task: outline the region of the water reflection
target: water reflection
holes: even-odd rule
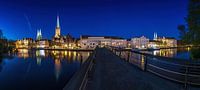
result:
[[[57,81],[59,78],[60,72],[61,74],[61,61],[59,59],[55,59],[55,76]]]
[[[18,56],[19,57],[23,57],[24,59],[29,57],[29,54],[28,49],[18,49],[18,54],[17,52]]]
[[[190,60],[191,59],[190,56],[190,50],[192,49],[188,48],[180,48],[176,49],[165,49],[150,51],[141,51],[142,53],[146,53],[158,56],[170,57],[177,58],[181,58]],[[147,57],[143,55],[137,54],[130,51],[115,51],[115,54],[119,56],[128,62],[129,62],[139,67],[143,70],[145,70],[146,64],[146,59]]]
[[[62,61],[65,60],[69,63],[77,62],[81,64],[80,65],[85,61],[90,54],[89,52],[84,52],[68,51],[60,51],[56,50],[50,51],[40,50],[36,50],[36,55],[37,63],[40,67],[42,61],[42,57],[43,58],[50,56],[54,59],[55,73],[56,80],[58,80],[61,72],[62,66]],[[28,52],[25,53],[29,54]]]
[[[189,47],[187,48],[183,48],[169,49],[163,49],[151,51],[144,51],[144,53],[148,53],[153,55],[160,56],[168,57],[175,58],[190,59],[191,59],[191,48]]]
[[[45,57],[45,51],[43,50],[38,50],[36,51],[36,55],[37,65],[39,65],[40,66],[42,61],[42,57]]]
[[[122,58],[128,62],[133,64],[139,67],[143,70],[145,70],[146,60],[144,55],[138,55],[140,54],[133,53],[129,51],[125,51],[121,52],[116,52],[116,55],[120,56]]]
[[[37,50],[19,49],[17,53],[13,56],[15,57],[10,59],[12,60],[7,61],[7,59],[0,60],[0,81],[1,85],[0,86],[0,90],[8,90],[18,88],[20,88],[20,90],[30,90],[27,88],[34,88],[38,90],[50,90],[52,89],[57,90],[61,90],[67,82],[80,67],[86,60],[90,54],[92,52],[73,51],[69,51],[49,50]],[[5,60],[6,64],[2,64]],[[13,87],[9,87],[10,84]],[[3,82],[7,82],[8,83],[3,83]],[[32,83],[34,86],[35,87],[33,87]],[[18,82],[20,83],[15,83]]]
[[[177,49],[162,49],[160,50],[156,50],[151,53],[154,55],[160,56],[171,57],[175,57],[177,54]]]

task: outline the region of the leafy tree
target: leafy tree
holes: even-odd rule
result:
[[[187,24],[185,25],[180,25],[179,24],[178,29],[180,32],[180,38],[185,42],[188,44],[199,45],[200,43],[200,0],[190,0],[189,3],[188,10],[188,14],[186,18],[186,19]]]
[[[189,44],[196,45],[200,45],[200,0],[189,0],[188,10],[188,14],[186,18],[185,19],[187,24],[185,25],[178,25],[178,29],[180,33],[180,37],[183,42]],[[191,52],[193,58],[200,58],[200,49],[198,48],[199,49],[195,48],[195,49],[193,48]]]

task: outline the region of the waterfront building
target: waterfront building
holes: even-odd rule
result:
[[[177,47],[177,40],[175,38],[171,37],[161,37],[157,38],[157,41],[163,42],[162,43],[161,47],[164,48],[173,47]]]
[[[65,36],[61,35],[60,20],[58,15],[57,17],[57,23],[55,31],[55,35],[53,37],[51,45],[52,48],[61,48],[70,49],[74,49],[76,46],[75,39],[69,34],[68,34]]]
[[[34,42],[32,38],[23,38],[22,40],[18,40],[15,42],[16,48],[32,48],[34,46]]]
[[[156,43],[160,45],[155,45],[160,47],[158,48],[166,48],[173,47],[177,47],[177,40],[175,38],[171,37],[158,37],[156,32],[155,34],[154,32],[154,41],[158,41],[160,43]],[[153,45],[148,45],[151,46]]]
[[[49,40],[45,39],[42,38],[42,33],[40,28],[38,31],[37,29],[37,37],[35,42],[35,46],[33,47],[38,48],[48,48],[49,46]]]
[[[60,25],[60,21],[59,23],[60,19],[59,21],[59,16],[57,16],[57,21],[55,31],[55,35],[53,37],[53,41],[55,42],[59,42],[63,41],[61,35],[60,30],[61,32]]]
[[[149,40],[148,48],[155,49],[161,48],[160,47],[161,44],[162,46],[162,42],[155,40]]]
[[[144,36],[140,37],[136,37],[131,39],[131,44],[132,48],[134,48],[143,49],[148,48],[149,40],[149,39]]]
[[[39,39],[41,40],[36,40],[36,48],[49,48],[49,40],[45,39]]]
[[[93,49],[97,46],[103,47],[106,46],[120,47],[125,48],[127,45],[127,40],[122,38],[110,36],[96,36],[82,35],[80,38],[79,43],[78,41],[80,48],[87,49]]]
[[[64,43],[63,44],[63,48],[72,49],[76,48],[77,47],[76,42],[76,40],[69,34],[65,35],[67,36],[63,36]]]

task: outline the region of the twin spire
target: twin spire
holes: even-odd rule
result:
[[[42,35],[41,30],[40,28],[38,31],[37,29],[37,40],[41,40],[42,39]]]
[[[60,37],[60,24],[59,15],[57,15],[57,22],[55,34],[55,37],[58,38]],[[42,39],[42,35],[41,30],[40,28],[38,31],[37,29],[37,38],[35,39],[40,40]]]

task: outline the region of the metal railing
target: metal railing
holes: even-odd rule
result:
[[[85,90],[88,80],[88,76],[91,69],[94,63],[93,61],[95,57],[96,53],[96,50],[94,50],[93,53],[92,53],[81,67],[80,70],[77,71],[69,81],[63,89],[64,90]]]
[[[164,78],[177,82],[184,84],[184,86],[186,89],[188,85],[195,85],[200,86],[200,62],[196,61],[192,61],[180,59],[166,57],[151,55],[153,54],[142,53],[138,51],[126,51],[128,52],[124,55],[122,51],[123,51],[118,48],[114,48],[110,47],[108,48],[114,53],[122,58],[123,58],[127,61],[137,66],[142,69],[142,70],[147,71]],[[128,57],[123,57],[126,56]]]

